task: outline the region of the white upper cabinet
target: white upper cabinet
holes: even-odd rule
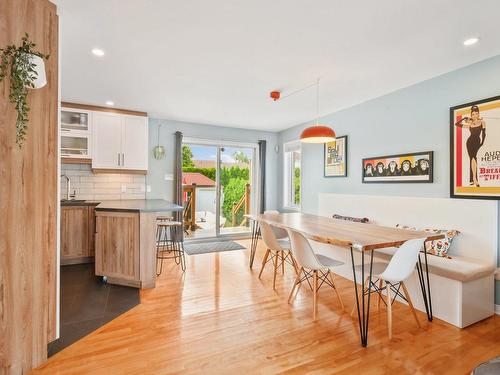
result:
[[[148,166],[148,122],[144,117],[134,116],[126,116],[123,118],[122,139],[122,166],[126,169],[132,169],[147,170]]]
[[[91,131],[92,115],[90,111],[63,107],[61,110],[60,139],[61,157],[66,158],[89,159],[91,158]]]
[[[148,117],[99,112],[93,112],[93,145],[92,168],[97,169],[115,169],[142,170],[144,171],[148,169]]]
[[[122,130],[123,116],[109,113],[99,112],[94,112],[93,117],[94,126],[93,137],[93,147],[92,168],[111,169],[121,168],[122,146]]]

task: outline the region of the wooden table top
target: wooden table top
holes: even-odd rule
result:
[[[390,247],[399,246],[408,240],[420,238],[426,238],[427,240],[434,240],[444,238],[443,234],[434,234],[427,232],[402,229],[336,219],[308,214],[298,213],[283,213],[281,214],[251,214],[245,216],[252,220],[266,222],[271,225],[285,229],[290,229],[300,232],[308,238],[319,242],[326,243],[348,248],[352,247],[361,250],[372,250]]]

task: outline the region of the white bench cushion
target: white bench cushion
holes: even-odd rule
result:
[[[451,258],[440,257],[432,255],[427,255],[429,272],[443,277],[463,282],[474,280],[491,275],[495,272],[496,268],[494,265],[477,259],[467,257],[450,255]],[[386,249],[376,250],[373,256],[389,261],[397,249],[395,248],[388,248]],[[424,258],[422,253],[421,257],[423,267],[424,265]]]

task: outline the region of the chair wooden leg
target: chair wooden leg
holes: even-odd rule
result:
[[[318,272],[319,271],[315,270],[313,272],[313,320],[316,320],[317,312],[317,299],[318,279]]]
[[[298,289],[298,285],[300,284],[300,280],[303,268],[301,268],[297,275],[296,279],[295,280],[291,291],[288,299],[288,303],[290,304],[294,295],[296,288]]]
[[[410,308],[414,317],[418,327],[420,328],[421,327],[417,316],[409,294],[405,284],[403,283],[405,282],[402,282],[400,283],[402,287],[404,292]]]
[[[389,340],[393,339],[392,338],[392,306],[391,291],[390,284],[385,281],[387,293],[387,308],[388,326],[388,330]]]
[[[273,283],[273,290],[275,290],[276,279],[278,266],[279,255],[279,251],[278,250],[275,254],[274,259],[274,266]]]
[[[280,251],[281,257],[281,263],[282,273],[284,276],[285,268],[285,253],[284,251]]]
[[[376,294],[378,294],[377,309],[378,313],[380,311],[380,307],[382,299],[383,299],[382,292],[382,281],[380,278],[378,288],[379,288],[379,292]]]
[[[337,296],[343,312],[344,310],[345,312],[345,308],[341,297],[337,287],[334,281],[334,279],[332,274],[329,270],[328,272],[328,276],[330,277],[331,282],[334,287],[335,288],[333,288]]]
[[[297,263],[293,256],[292,252],[290,251],[289,250],[289,255],[296,273],[297,275],[301,272],[299,272],[299,268]]]
[[[264,257],[262,263],[261,270],[260,270],[258,278],[260,279],[266,263],[267,263],[268,258],[270,253],[270,249],[267,249]]]
[[[364,291],[362,290],[363,284],[362,285],[358,287],[358,298],[360,302],[361,300],[361,299],[363,296]],[[356,310],[357,305],[356,304],[356,299],[354,302],[354,305],[351,311],[350,316],[352,317],[353,315]],[[369,277],[367,277],[364,284],[366,284],[368,281]],[[360,303],[360,307],[361,307],[361,303]]]

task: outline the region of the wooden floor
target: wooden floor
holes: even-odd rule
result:
[[[393,311],[394,339],[388,342],[385,309],[378,314],[375,306],[370,317],[370,334],[368,348],[360,347],[357,321],[348,316],[354,301],[352,282],[339,278],[338,283],[347,310],[343,314],[332,289],[325,287],[319,291],[319,319],[312,322],[312,293],[306,286],[302,287],[293,305],[287,305],[287,298],[294,276],[290,269],[277,279],[277,292],[272,291],[272,269],[265,270],[261,281],[257,278],[258,266],[249,271],[247,251],[232,251],[222,253],[188,256],[186,273],[184,277],[172,261],[165,267],[155,289],[141,292],[141,304],[57,354],[33,373],[38,374],[172,374],[179,373],[222,374],[331,373],[360,374],[466,374],[479,363],[500,354],[500,317],[496,316],[462,330],[435,319],[433,323],[427,323],[424,313],[418,313],[423,328],[418,329],[406,305],[397,304]],[[248,247],[250,241],[240,241]],[[262,255],[264,249],[259,249],[258,257]]]

